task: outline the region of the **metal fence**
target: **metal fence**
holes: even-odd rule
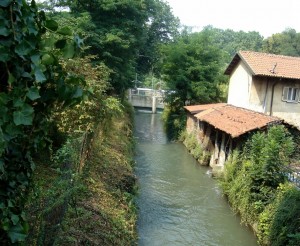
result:
[[[300,171],[298,170],[293,169],[288,167],[287,166],[284,170],[285,173],[289,181],[293,183],[299,188],[300,188]]]

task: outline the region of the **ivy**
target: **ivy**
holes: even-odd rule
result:
[[[83,41],[77,36],[73,36],[73,32],[67,27],[60,27],[56,21],[46,18],[45,12],[38,12],[37,7],[33,0],[30,5],[24,0],[0,0],[0,132],[0,241],[4,243],[15,243],[25,240],[28,229],[28,225],[23,211],[23,207],[30,181],[35,166],[32,156],[38,151],[48,145],[47,134],[50,126],[49,119],[53,109],[59,107],[63,108],[78,103],[84,95],[82,87],[83,79],[65,72],[59,61],[64,58],[72,58],[81,47]]]

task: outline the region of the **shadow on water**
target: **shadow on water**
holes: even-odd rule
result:
[[[137,200],[137,204],[139,208],[138,223],[139,245],[142,246],[177,245],[232,246],[252,246],[257,245],[255,236],[245,227],[240,225],[239,219],[231,210],[218,187],[216,181],[211,178],[209,174],[209,169],[199,165],[182,144],[178,143],[173,143],[168,140],[164,132],[162,123],[160,119],[160,114],[153,114],[142,111],[137,111],[135,115],[135,136],[137,140],[136,153],[136,174],[139,180],[140,191]]]

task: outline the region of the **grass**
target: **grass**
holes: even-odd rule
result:
[[[61,171],[46,164],[38,165],[34,178],[34,185],[26,207],[31,230],[26,245],[137,245],[136,220],[136,209],[133,200],[136,189],[136,179],[133,173],[133,152],[130,117],[125,114],[110,121],[109,128],[99,126],[94,135],[90,151],[81,174],[69,170]]]

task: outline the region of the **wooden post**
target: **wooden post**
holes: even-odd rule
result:
[[[206,130],[203,142],[203,148],[206,149],[208,145],[210,139],[211,131],[211,127],[212,126],[208,125]]]
[[[217,162],[219,155],[219,151],[218,136],[218,130],[216,130],[215,142],[213,151],[211,157],[210,162],[210,166],[212,167],[217,164]]]
[[[220,151],[218,165],[219,165],[223,167],[225,163],[226,156],[225,147],[225,143],[226,135],[223,131],[222,138],[222,139]]]

